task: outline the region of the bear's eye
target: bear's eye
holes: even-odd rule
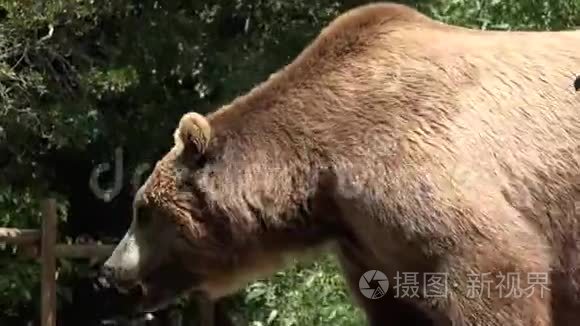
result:
[[[138,225],[142,226],[146,226],[147,225],[151,222],[152,218],[152,213],[150,209],[147,209],[142,207],[137,210],[137,221]]]

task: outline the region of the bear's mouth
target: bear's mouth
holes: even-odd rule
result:
[[[140,280],[131,287],[115,287],[116,291],[130,302],[132,307],[132,312],[136,314],[152,313],[166,308],[176,301],[185,291],[181,290],[176,287],[167,287],[163,281],[163,283],[151,282],[147,280]]]
[[[149,286],[141,282],[135,289],[137,305],[139,312],[145,313],[154,312],[166,308],[170,305],[176,300],[179,295],[176,293],[161,289],[157,289],[151,286]]]
[[[129,289],[129,295],[133,297],[136,302],[139,311],[146,312],[153,312],[165,308],[175,302],[182,296],[194,290],[194,286],[197,278],[181,269],[173,267],[174,268],[160,269],[135,282],[132,288]]]

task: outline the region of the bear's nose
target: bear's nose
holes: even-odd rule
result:
[[[124,270],[116,268],[113,266],[105,264],[100,269],[98,277],[98,281],[102,287],[107,288],[115,288],[122,293],[127,293],[139,285],[136,280],[132,279],[125,278]]]
[[[114,279],[115,269],[111,266],[110,266],[106,264],[101,267],[101,268],[99,272],[98,279],[99,283],[104,287],[108,288],[114,285],[115,281]]]

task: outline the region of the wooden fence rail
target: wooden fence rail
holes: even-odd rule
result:
[[[32,229],[26,229],[4,228],[0,228],[0,243],[4,243],[22,245],[31,245],[37,243],[40,239],[41,235],[41,231]]]
[[[89,258],[106,259],[112,252],[115,246],[111,244],[57,244],[57,226],[58,222],[56,202],[53,198],[41,201],[42,223],[41,230],[32,229],[0,228],[0,243],[16,245],[26,249],[27,256],[39,257],[42,269],[41,274],[41,326],[56,326],[56,258]],[[214,326],[213,315],[213,303],[202,299],[200,306],[201,326]]]

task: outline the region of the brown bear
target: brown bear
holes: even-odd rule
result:
[[[154,309],[184,293],[198,291],[216,299],[233,292],[249,282],[283,268],[289,258],[328,249],[337,252],[355,300],[361,305],[371,325],[480,325],[484,326],[577,325],[580,321],[580,298],[578,267],[580,255],[580,98],[574,88],[575,73],[580,69],[580,32],[513,32],[481,31],[446,25],[401,4],[369,4],[346,12],[330,24],[296,59],[253,90],[205,117],[196,113],[184,114],[175,133],[175,145],[157,164],[135,198],[133,224],[104,267],[120,288],[142,288],[142,309]]]

